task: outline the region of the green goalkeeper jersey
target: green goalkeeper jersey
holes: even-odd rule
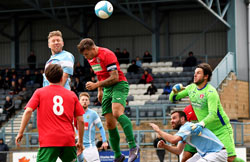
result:
[[[221,104],[219,96],[216,90],[211,84],[207,83],[207,84],[204,88],[200,89],[199,90],[196,84],[191,84],[187,86],[184,90],[176,94],[173,93],[173,91],[171,92],[170,97],[169,96],[170,101],[178,100],[187,96],[189,96],[191,103],[199,122],[202,121],[205,123],[205,127],[211,130],[212,132],[217,130],[222,127],[222,126],[230,123],[228,116],[225,113]]]

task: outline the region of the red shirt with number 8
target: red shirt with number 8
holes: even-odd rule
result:
[[[70,91],[63,87],[58,85],[50,85],[36,90],[31,98],[25,108],[29,107],[33,109],[33,110],[37,109],[37,124],[39,136],[40,147],[58,147],[71,146],[75,146],[75,138],[74,134],[75,134],[73,126],[73,118],[78,116],[82,116],[84,113],[84,111],[78,100],[78,99],[74,92]]]

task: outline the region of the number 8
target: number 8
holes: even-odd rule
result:
[[[54,103],[53,107],[53,111],[57,116],[58,114],[58,116],[63,114],[64,110],[64,107],[62,106],[63,102],[63,98],[60,96],[54,96],[53,99],[53,103]],[[59,107],[59,111],[58,112],[57,107]],[[59,100],[59,102],[56,101]]]

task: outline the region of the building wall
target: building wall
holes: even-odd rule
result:
[[[233,74],[231,74],[229,79],[224,82],[221,87],[221,91],[219,93],[221,99],[221,103],[226,113],[230,119],[237,119],[235,120],[241,119],[245,119],[249,118],[249,95],[248,82],[244,81],[237,80],[236,76]]]
[[[237,57],[236,61],[237,71],[237,76],[239,80],[242,80],[247,81],[248,79],[248,75],[249,71],[248,66],[248,54],[249,56],[247,49],[248,45],[247,34],[248,32],[247,27],[248,29],[247,22],[247,8],[246,4],[244,0],[239,0],[235,1],[235,7],[236,13],[235,18],[236,26],[235,24],[236,32],[236,53]],[[236,25],[239,24],[241,25]]]
[[[202,32],[216,20],[215,17],[204,9],[198,10],[169,11],[169,19],[163,17],[163,21],[160,27],[160,53],[158,54],[161,58],[168,57],[167,51],[170,51],[169,56],[177,56],[182,55],[187,56],[187,51],[193,51],[195,55],[202,55],[206,54],[212,57],[222,57],[227,53],[226,48],[226,29],[224,25],[218,21],[215,25],[204,33]],[[145,28],[140,24],[126,15],[117,13],[113,15],[107,20],[98,20],[98,26],[95,22],[87,35],[95,40],[99,38],[99,45],[115,50],[118,46],[121,50],[125,48],[130,52],[131,60],[137,56],[142,57],[145,50],[149,50],[151,53],[152,45],[152,39],[151,32]],[[26,65],[27,61],[27,58],[29,54],[29,36],[31,33],[31,46],[37,57],[38,63],[42,65],[50,56],[50,51],[47,45],[47,36],[50,31],[55,30],[60,30],[62,31],[65,43],[65,50],[72,52],[76,59],[79,60],[79,54],[76,47],[80,39],[80,37],[68,29],[50,19],[32,19],[31,24],[31,29],[26,27],[20,38],[20,64]],[[6,64],[10,64],[10,58],[4,56],[10,56],[10,40],[0,35],[0,45],[1,49],[0,56],[0,65]],[[145,14],[145,22],[151,26],[151,15]],[[166,38],[166,25],[169,24],[169,38]],[[75,29],[80,30],[80,24],[78,21],[74,26]],[[11,24],[4,31],[11,33]],[[169,49],[166,48],[165,40],[169,40]],[[20,21],[20,28],[24,23],[24,21]]]

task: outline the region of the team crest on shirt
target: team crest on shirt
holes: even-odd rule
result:
[[[203,99],[205,95],[203,94],[201,94],[200,97],[200,99]]]
[[[87,119],[89,119],[89,115],[88,114]]]
[[[96,58],[97,63],[100,63],[100,59],[101,58],[97,57]]]

